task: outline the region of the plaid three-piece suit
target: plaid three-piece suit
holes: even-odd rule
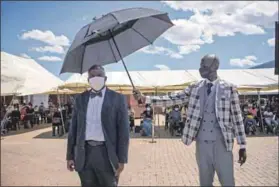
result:
[[[234,137],[236,137],[238,145],[246,145],[246,137],[243,123],[243,119],[241,111],[239,102],[238,93],[236,87],[229,83],[219,79],[216,84],[217,87],[216,90],[215,106],[216,116],[222,132],[224,138],[227,151],[232,151],[234,143]],[[187,116],[187,120],[183,131],[182,140],[186,145],[190,145],[195,139],[198,133],[201,124],[202,118],[202,114],[200,106],[201,105],[199,95],[200,88],[205,84],[205,80],[200,81],[200,82],[192,84],[181,92],[167,96],[154,96],[146,98],[146,103],[152,103],[153,106],[166,107],[176,105],[188,105]]]

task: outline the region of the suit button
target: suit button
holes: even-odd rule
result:
[[[205,129],[202,130],[205,131]]]
[[[203,120],[203,122],[206,122],[206,120]]]
[[[214,130],[209,131],[212,133],[213,131]]]
[[[213,123],[213,120],[210,122]]]

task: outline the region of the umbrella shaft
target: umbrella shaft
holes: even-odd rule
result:
[[[131,83],[133,88],[135,89],[135,87],[132,80],[127,68],[121,54],[117,44],[111,31],[110,29],[109,31],[110,33],[114,44],[116,47],[118,53],[120,57],[126,72],[127,72],[127,74]]]

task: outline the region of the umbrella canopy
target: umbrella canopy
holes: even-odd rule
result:
[[[77,34],[65,57],[61,72],[79,73],[81,74],[89,69],[93,65],[104,65],[116,62],[142,48],[153,43],[158,37],[168,29],[173,26],[173,24],[167,14],[167,13],[151,9],[143,8],[130,8],[109,13],[83,27]],[[123,62],[125,69],[126,69],[125,65]]]

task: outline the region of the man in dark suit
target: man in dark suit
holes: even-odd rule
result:
[[[101,66],[95,65],[88,70],[88,80],[92,89],[90,91],[86,91],[77,96],[75,100],[75,105],[73,109],[72,122],[68,135],[67,156],[67,166],[68,170],[73,171],[74,169],[78,172],[82,186],[117,186],[119,177],[124,168],[124,164],[128,161],[129,132],[128,105],[124,95],[115,92],[109,89],[105,86],[106,78],[104,69]]]

